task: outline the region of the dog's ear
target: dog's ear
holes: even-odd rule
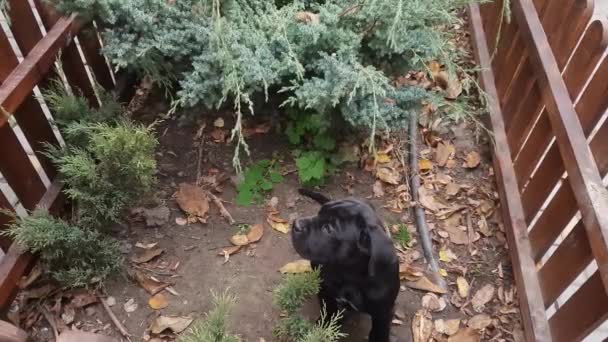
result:
[[[373,277],[384,268],[388,264],[391,262],[392,256],[390,246],[387,246],[383,233],[380,227],[376,227],[375,226],[361,230],[358,243],[359,249],[364,253],[370,256],[368,266],[368,272],[369,276]]]
[[[305,189],[301,188],[297,191],[302,195],[308,197],[314,200],[320,204],[323,205],[331,201],[329,198],[324,195],[317,192],[312,191]]]

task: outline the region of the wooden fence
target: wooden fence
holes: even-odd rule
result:
[[[0,29],[0,172],[23,208],[30,210],[38,207],[47,209],[54,213],[60,213],[64,202],[61,193],[62,184],[58,178],[56,168],[43,153],[45,144],[59,144],[58,139],[44,110],[44,103],[33,93],[36,87],[44,92],[50,86],[50,82],[63,74],[73,92],[85,96],[94,107],[100,104],[96,94],[97,84],[108,90],[114,87],[112,72],[100,52],[101,44],[93,25],[80,23],[76,17],[61,17],[46,6],[44,0],[9,0],[7,12],[11,38],[4,29]],[[13,300],[18,288],[18,282],[32,264],[33,256],[20,250],[18,246],[3,238],[0,243],[5,255],[0,257],[0,314],[4,314]],[[23,143],[10,124],[12,116],[34,153],[37,163],[33,163],[27,153]],[[0,191],[0,208],[14,210],[12,203]],[[11,43],[12,38],[24,58],[21,62]],[[0,216],[0,229],[9,222],[7,216]],[[42,173],[50,180],[50,185],[43,182]],[[39,18],[45,30],[41,30]]]
[[[472,38],[480,69],[480,80],[489,97],[491,120],[495,137],[494,162],[500,193],[502,210],[520,301],[525,333],[527,341],[581,341],[607,320],[608,314],[608,195],[602,181],[608,170],[608,122],[605,117],[608,101],[608,59],[604,58],[608,41],[608,24],[605,19],[592,19],[594,0],[509,0],[513,18],[509,23],[503,15],[505,2],[497,0],[492,3],[470,6],[469,10]],[[590,272],[581,286],[576,286],[575,278]]]

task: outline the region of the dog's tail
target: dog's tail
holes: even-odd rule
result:
[[[302,195],[308,197],[314,200],[320,204],[323,205],[331,201],[331,199],[320,193],[301,188],[297,191]]]

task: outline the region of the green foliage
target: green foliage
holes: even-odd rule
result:
[[[282,281],[280,285],[274,290],[273,301],[278,308],[290,314],[298,312],[305,301],[319,292],[320,288],[320,270],[315,270],[311,272],[291,275],[287,275]]]
[[[404,224],[399,224],[398,226],[398,230],[396,234],[394,234],[394,238],[400,246],[406,248],[409,244],[411,240],[411,235],[406,225]]]
[[[456,49],[450,42],[450,35],[442,29],[459,21],[455,9],[475,0],[372,0],[363,2],[354,0],[279,0],[275,2],[263,0],[178,0],[56,0],[61,10],[95,18],[104,28],[105,52],[113,64],[149,76],[158,83],[168,88],[179,85],[171,94],[177,95],[175,106],[192,106],[201,104],[209,108],[230,104],[234,107],[237,118],[232,137],[236,142],[234,165],[240,172],[239,153],[243,148],[248,151],[242,132],[242,118],[245,112],[253,113],[253,99],[262,93],[267,101],[278,90],[288,98],[286,105],[324,116],[339,114],[351,124],[370,127],[372,135],[378,129],[403,127],[410,112],[418,109],[422,100],[428,98],[433,92],[414,86],[396,87],[391,78],[411,70],[424,70],[427,61],[437,60],[453,72]],[[307,21],[300,19],[305,9],[316,19]]]
[[[178,342],[241,342],[240,338],[227,332],[227,321],[229,313],[236,302],[236,297],[226,291],[219,295],[212,293],[213,301],[213,309],[207,313],[205,319],[196,323],[183,335],[178,338]]]
[[[0,234],[9,236],[21,245],[26,247],[34,253],[39,253],[41,261],[50,272],[51,276],[62,284],[70,287],[87,286],[93,281],[101,281],[116,272],[120,266],[121,260],[121,254],[116,241],[111,238],[103,236],[95,230],[81,229],[62,220],[54,218],[43,210],[36,210],[29,216],[21,218],[15,217],[14,222],[9,225],[8,229]]]
[[[283,181],[283,177],[280,171],[278,163],[274,160],[264,159],[246,169],[244,173],[242,182],[237,187],[237,196],[236,201],[237,205],[244,206],[250,205],[254,203],[260,203],[263,198],[263,194],[273,189],[274,185]]]
[[[337,313],[339,314],[333,316],[328,319],[325,309],[322,310],[322,311],[320,320],[314,325],[308,331],[298,342],[336,342],[347,336],[345,334],[340,332],[340,321],[342,317],[342,313]]]

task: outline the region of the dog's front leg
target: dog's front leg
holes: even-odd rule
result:
[[[369,342],[390,342],[390,331],[392,318],[393,316],[392,311],[388,312],[379,312],[372,314],[372,326],[369,337]]]

